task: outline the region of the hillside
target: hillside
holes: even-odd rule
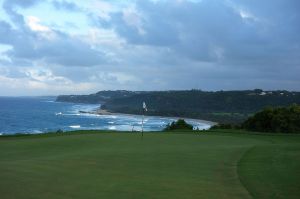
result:
[[[287,106],[294,103],[300,104],[300,92],[278,91],[263,91],[259,89],[254,90],[236,91],[222,91],[212,92],[197,90],[175,91],[152,91],[144,92],[122,91],[102,91],[95,94],[82,96],[60,96],[56,99],[60,101],[88,103],[101,103],[102,107],[100,108],[113,112],[136,114],[142,114],[142,102],[145,101],[148,107],[147,115],[174,116],[196,118],[209,120],[218,122],[233,123],[240,123],[256,112],[268,106]]]
[[[59,95],[56,100],[56,101],[63,102],[81,103],[98,104],[102,104],[107,101],[116,98],[122,98],[129,97],[133,95],[137,94],[137,92],[122,90],[118,90],[116,91],[100,91],[94,94],[86,95]]]

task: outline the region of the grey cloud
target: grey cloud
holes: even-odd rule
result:
[[[56,64],[66,66],[89,66],[102,64],[107,62],[106,58],[104,53],[93,50],[90,46],[75,38],[72,38],[67,35],[57,32],[56,33],[57,37],[53,40],[49,40],[41,38],[35,33],[30,33],[24,35],[21,33],[16,33],[15,38],[13,42],[13,49],[6,52],[6,53],[14,62],[22,60],[32,60],[30,61],[38,60],[43,61],[49,64]]]
[[[13,38],[12,37],[12,29],[10,25],[10,24],[7,23],[3,21],[0,21],[0,43],[4,44],[8,44],[12,43]]]
[[[38,52],[45,55],[46,61],[50,63],[57,63],[61,65],[68,66],[90,66],[102,64],[107,62],[106,58],[104,53],[94,50],[88,45],[79,40],[70,38],[65,36],[55,42],[50,42],[46,45],[44,45],[39,49],[37,49]]]
[[[66,1],[62,0],[64,1],[59,1],[56,0],[52,1],[53,6],[57,9],[60,10],[75,11],[81,11],[81,8],[79,7],[74,3]]]
[[[16,7],[18,7],[27,8],[32,6],[39,2],[38,0],[5,0],[3,4],[3,8],[9,16],[10,16],[14,23],[18,24],[19,26],[23,26],[25,21],[24,22],[24,17],[16,11]]]
[[[55,35],[55,39],[49,40],[40,36],[39,33],[32,31],[25,26],[20,26],[19,29],[13,29],[10,24],[0,20],[0,43],[5,44],[12,46],[12,49],[8,50],[4,54],[8,56],[12,61],[10,64],[6,62],[6,65],[20,65],[27,66],[31,64],[36,60],[43,61],[49,64],[56,64],[66,66],[88,66],[97,65],[110,62],[104,53],[97,51],[93,49],[87,44],[78,39],[61,32],[53,30],[53,34]]]
[[[137,8],[144,16],[144,20],[142,17],[142,27],[145,31],[145,34],[140,34],[136,28],[127,24],[126,23],[123,18],[124,17],[122,13],[116,13],[113,17],[113,24],[115,29],[119,35],[127,39],[129,43],[144,45],[165,46],[169,47],[191,58],[204,61],[208,61],[217,57],[213,51],[214,46],[221,45],[217,42],[220,40],[227,39],[225,35],[229,35],[233,28],[222,23],[222,20],[231,20],[231,25],[236,26],[241,24],[241,19],[221,2],[211,1],[204,1],[200,3],[184,2],[180,5],[176,5],[176,3],[170,3],[170,1],[158,2],[155,3],[150,1],[138,1]]]
[[[235,7],[225,1],[211,0],[204,0],[198,3],[186,1],[182,1],[180,5],[174,1],[159,1],[155,3],[151,1],[137,1],[136,7],[144,16],[142,19],[142,27],[145,31],[145,34],[140,34],[136,28],[127,24],[123,19],[123,13],[115,13],[112,18],[112,25],[119,35],[125,38],[129,42],[133,44],[160,46],[166,46],[194,60],[217,62],[215,61],[236,62],[239,60],[238,64],[244,64],[255,59],[258,61],[265,61],[268,59],[276,59],[280,53],[285,53],[288,57],[289,51],[298,50],[292,47],[296,45],[299,46],[299,36],[296,35],[300,31],[299,24],[300,18],[296,8],[290,9],[299,5],[298,1],[288,1],[290,2],[276,0],[274,6],[273,3],[263,3],[263,10],[267,13],[263,15],[253,11],[251,7],[262,9],[259,1],[248,2],[252,7],[239,1],[244,5],[255,15],[262,18],[261,21],[242,18]],[[292,4],[285,9],[281,9],[285,4]],[[273,12],[268,11],[270,6]]]
[[[146,34],[139,34],[137,29],[127,24],[123,19],[123,13],[115,13],[110,24],[120,36],[124,38],[131,44],[150,47],[154,50],[158,47],[169,49],[170,54],[166,57],[164,53],[153,60],[145,58],[144,63],[148,61],[150,67],[157,70],[165,75],[155,75],[156,79],[160,80],[160,85],[165,88],[171,88],[177,85],[181,88],[191,88],[189,87],[212,89],[240,89],[247,88],[282,89],[299,90],[300,58],[300,2],[296,0],[284,1],[285,0],[263,1],[244,0],[234,1],[203,0],[199,2],[182,1],[180,5],[176,5],[175,1],[137,1],[136,8],[142,15],[142,26]],[[150,83],[153,76],[141,74]],[[185,67],[186,74],[179,69]],[[209,62],[211,66],[201,67]],[[173,63],[167,60],[169,59],[177,60]],[[162,68],[168,70],[162,73]],[[99,21],[101,23],[107,25],[107,23]],[[190,60],[183,62],[179,60]]]
[[[91,12],[85,14],[93,20],[97,19],[93,25],[97,24],[101,28],[114,30],[122,40],[122,44],[117,47],[112,46],[105,48],[107,53],[119,61],[112,63],[106,54],[91,47],[78,38],[56,30],[52,30],[57,38],[53,40],[44,39],[39,33],[32,31],[25,26],[14,29],[6,22],[0,22],[0,43],[11,45],[12,49],[5,53],[12,61],[11,66],[27,66],[35,61],[42,63],[56,75],[66,77],[74,82],[89,82],[105,89],[159,90],[164,89],[184,89],[199,88],[205,90],[253,89],[254,88],[299,90],[300,58],[300,15],[298,11],[300,2],[296,0],[277,0],[269,1],[247,0],[227,1],[219,0],[203,0],[198,2],[165,0],[163,1],[139,0],[134,3],[137,12],[127,18],[132,24],[125,21],[123,13],[118,11],[111,12],[109,19],[101,19]],[[78,10],[68,1],[53,1],[58,9],[73,11]],[[16,6],[32,6],[35,1],[29,1],[23,5],[12,3],[5,9],[13,11],[11,16],[20,15],[16,11]],[[121,83],[117,81],[117,74],[124,78]],[[133,81],[126,81],[126,77],[132,77]],[[94,44],[97,49],[103,48],[98,44]],[[244,11],[244,18],[238,11]],[[74,67],[60,67],[62,66],[76,66]],[[16,73],[11,75],[22,75]],[[123,39],[127,41],[123,43]]]
[[[19,6],[25,8],[27,8],[33,5],[38,2],[40,1],[38,0],[5,0],[4,5],[4,7],[11,9],[13,9],[14,6]]]
[[[145,29],[147,31],[143,34],[136,27],[127,25],[124,21],[122,13],[116,13],[112,16],[113,20],[114,28],[120,36],[125,37],[127,41],[133,44],[151,45],[164,46],[168,46],[178,42],[178,35],[175,27],[171,23],[173,22],[164,21],[164,19],[159,16],[152,16],[151,20],[147,21],[142,20],[142,24],[141,29]]]

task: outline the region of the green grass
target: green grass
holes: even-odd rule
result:
[[[114,198],[119,199],[129,198],[133,199],[160,198],[254,198],[300,198],[300,136],[295,135],[253,134],[234,131],[221,132],[181,133],[145,133],[143,139],[136,133],[89,132],[85,131],[61,135],[57,134],[3,137],[0,138],[0,198],[44,198]]]

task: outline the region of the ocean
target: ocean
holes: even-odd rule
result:
[[[51,132],[55,132],[59,130],[67,131],[78,130],[90,130],[94,129],[101,130],[132,131],[141,131],[142,116],[136,115],[125,115],[121,114],[109,115],[99,115],[84,113],[80,113],[81,110],[87,112],[92,111],[100,107],[100,104],[97,105],[93,104],[82,104],[58,102],[55,101],[56,97],[0,97],[0,135],[23,133],[26,134],[31,134]],[[157,131],[161,130],[169,123],[176,119],[153,116],[145,116],[144,123],[144,131]],[[211,125],[193,120],[186,120],[196,128],[201,129],[208,129]]]

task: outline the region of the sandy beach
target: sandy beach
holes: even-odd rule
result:
[[[171,119],[177,120],[178,119],[182,119],[191,121],[199,123],[203,123],[212,126],[218,124],[215,122],[204,120],[192,118],[180,117],[173,117],[165,116],[147,115],[147,114],[144,116],[151,117],[155,117]],[[88,112],[92,114],[105,115],[117,115],[134,116],[141,116],[138,114],[132,114],[120,113],[116,113],[110,112],[107,110],[102,109],[98,109],[93,112]]]

